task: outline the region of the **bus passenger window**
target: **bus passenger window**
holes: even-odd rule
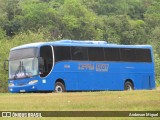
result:
[[[104,48],[105,56],[105,61],[120,61],[120,53],[119,48]]]
[[[67,60],[71,60],[70,49],[70,47],[68,46],[53,46],[54,48],[54,54],[55,62],[57,62]]]
[[[103,48],[99,47],[89,47],[88,50],[88,54],[90,62],[91,61],[104,61],[104,53]]]
[[[71,47],[71,52],[72,60],[80,60],[87,61],[88,60],[87,49],[86,47],[81,47],[77,46],[79,47]]]

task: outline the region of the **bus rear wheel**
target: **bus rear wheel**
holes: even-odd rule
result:
[[[127,81],[126,83],[125,81],[124,90],[129,91],[134,90],[133,84],[129,81]]]
[[[53,90],[57,93],[60,93],[65,92],[65,85],[64,87],[63,83],[59,82],[56,82],[55,86],[55,90]]]

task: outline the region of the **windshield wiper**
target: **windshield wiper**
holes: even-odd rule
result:
[[[20,64],[17,69],[15,73],[14,78],[15,80],[17,78],[17,74],[20,73],[21,66],[21,62],[20,60]]]
[[[22,78],[23,76],[22,72],[23,74],[24,72],[25,77],[30,77],[26,74],[26,70],[24,66],[23,67],[23,63],[24,62],[20,61],[20,64],[17,69],[15,73],[14,79],[18,78],[18,73],[19,74],[21,75],[19,77]]]

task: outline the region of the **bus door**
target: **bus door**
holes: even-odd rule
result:
[[[39,67],[40,77],[42,78],[42,82],[41,89],[47,90],[48,89],[52,89],[48,87],[54,87],[49,85],[49,84],[53,84],[51,78],[52,78],[52,74],[50,74],[52,70],[54,62],[53,64],[53,50],[51,46],[43,46],[40,48],[40,52]]]

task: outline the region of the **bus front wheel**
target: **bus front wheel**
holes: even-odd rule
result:
[[[133,84],[129,81],[126,81],[124,86],[124,90],[128,91],[127,90],[129,91],[134,90]]]
[[[56,93],[60,93],[65,92],[65,86],[60,82],[56,82],[55,87],[55,91]]]

